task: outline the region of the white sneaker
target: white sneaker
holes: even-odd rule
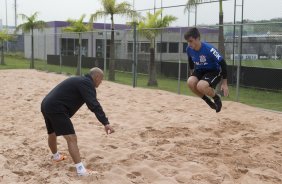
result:
[[[81,173],[77,173],[79,177],[80,176],[91,176],[99,174],[97,173],[99,172],[95,171],[87,169],[86,172]]]

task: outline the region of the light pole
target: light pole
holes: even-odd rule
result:
[[[13,1],[15,2],[15,29],[17,26],[17,0]]]
[[[6,12],[6,31],[8,32],[8,11],[7,4],[7,0],[5,0]],[[9,51],[8,46],[8,41],[6,41],[6,51],[8,52]],[[8,33],[8,34],[9,34],[10,33]]]
[[[7,0],[5,0],[5,4],[6,12],[6,29],[8,29],[8,11],[7,4]]]
[[[156,7],[156,0],[154,0],[154,13],[155,15]]]

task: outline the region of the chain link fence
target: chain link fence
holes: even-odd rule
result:
[[[106,73],[105,78],[109,79],[110,73],[113,75],[116,82],[139,87],[147,87],[171,91],[179,94],[192,95],[186,84],[189,68],[187,64],[187,59],[186,50],[187,44],[184,39],[184,35],[188,28],[186,27],[174,27],[158,29],[136,30],[126,28],[114,31],[114,45],[111,40],[112,31],[108,29],[96,30],[92,32],[78,33],[64,33],[58,28],[47,28],[43,32],[37,31],[34,32],[34,50],[35,68],[42,70],[73,75],[86,74],[90,68],[96,66],[102,68]],[[282,22],[274,22],[276,23],[261,24],[252,23],[224,25],[224,36],[225,56],[228,66],[228,82],[230,86],[230,96],[223,99],[228,100],[233,100],[253,105],[260,107],[282,111],[282,34],[281,30],[282,26]],[[12,41],[4,42],[3,47],[6,54],[6,62],[14,62],[15,59],[24,58],[19,62],[29,63],[31,59],[31,34],[16,35]],[[219,26],[198,26],[201,33],[201,37],[202,41],[208,42],[218,48],[219,43],[218,38]],[[112,47],[114,52],[111,52]],[[111,65],[115,67],[110,68]]]

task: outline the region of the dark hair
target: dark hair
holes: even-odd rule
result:
[[[200,38],[200,34],[199,30],[195,27],[194,27],[190,29],[185,33],[184,38],[186,40],[187,40],[191,37],[195,39],[198,38]]]

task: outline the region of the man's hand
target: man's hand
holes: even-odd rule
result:
[[[223,90],[224,96],[228,96],[229,95],[229,91],[227,83],[227,79],[223,79],[223,81],[221,87],[222,92]]]
[[[109,125],[105,125],[105,130],[107,134],[110,134],[115,132],[115,130],[108,124]]]

